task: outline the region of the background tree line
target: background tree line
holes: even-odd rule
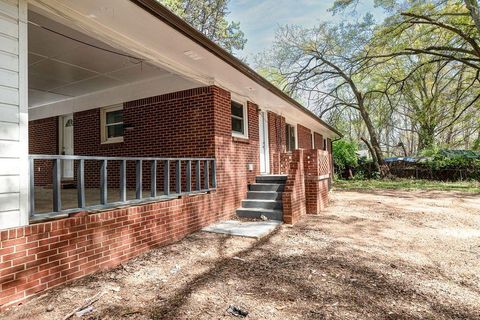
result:
[[[344,132],[347,139],[357,142],[361,148],[369,150],[376,170],[382,171],[385,156],[408,156],[422,154],[438,148],[465,149],[480,149],[480,17],[478,0],[374,0],[375,5],[383,8],[387,16],[384,21],[377,21],[369,14],[357,18],[355,22],[321,23],[312,28],[293,25],[279,27],[272,49],[259,55],[256,59],[254,67],[263,75],[293,97],[305,104],[318,115]],[[170,9],[230,52],[243,49],[246,40],[238,22],[229,22],[226,18],[228,11],[228,0],[162,0]],[[351,14],[364,0],[336,0],[332,3],[331,14]]]

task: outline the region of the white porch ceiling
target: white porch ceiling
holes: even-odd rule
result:
[[[139,82],[168,75],[167,71],[151,64],[132,57],[123,56],[106,50],[126,54],[95,39],[29,10],[28,17],[30,22],[28,27],[29,51],[28,65],[29,81],[29,107],[32,108],[53,103],[120,86],[130,83]],[[53,32],[44,28],[52,29]]]

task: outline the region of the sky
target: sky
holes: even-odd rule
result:
[[[251,64],[255,55],[271,47],[274,39],[275,33],[279,26],[290,24],[294,24],[311,27],[325,21],[340,21],[340,19],[354,20],[355,18],[351,13],[334,15],[327,11],[332,5],[333,0],[230,0],[229,5],[229,9],[230,13],[227,17],[228,20],[239,21],[241,30],[244,32],[248,41],[243,51],[236,53],[236,55],[247,60]],[[357,8],[357,17],[369,12],[373,14],[377,22],[383,20],[384,14],[381,9],[373,7],[373,1],[364,0]]]

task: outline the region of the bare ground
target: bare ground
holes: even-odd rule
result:
[[[113,270],[96,274],[49,291],[21,306],[11,308],[0,315],[0,319],[60,319],[98,292],[106,292],[94,306],[96,311],[83,318],[88,319],[221,319],[231,317],[225,310],[232,304],[247,310],[249,319],[480,319],[480,194],[428,191],[371,190],[367,192],[355,191],[336,191],[331,205],[321,216],[309,216],[293,227],[282,226],[270,236],[259,241],[198,232],[171,246],[156,249]],[[54,311],[46,311],[49,304]]]

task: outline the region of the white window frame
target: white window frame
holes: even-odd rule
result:
[[[232,130],[232,136],[235,137],[248,139],[249,135],[248,134],[248,105],[246,100],[240,99],[236,97],[232,97],[231,102],[234,102],[243,106],[243,120],[244,132],[243,134],[239,132],[233,131],[233,127]],[[233,114],[230,114],[231,119],[232,118]]]
[[[314,149],[315,149],[315,133],[313,132],[311,132],[311,148]]]
[[[100,114],[101,136],[101,142],[102,144],[115,143],[119,143],[124,142],[124,138],[123,135],[119,137],[108,138],[107,131],[106,114],[109,112],[117,111],[119,110],[123,110],[123,105],[113,105],[115,106],[110,106],[101,108]],[[124,123],[123,121],[122,124]],[[115,123],[118,124],[120,123]]]

